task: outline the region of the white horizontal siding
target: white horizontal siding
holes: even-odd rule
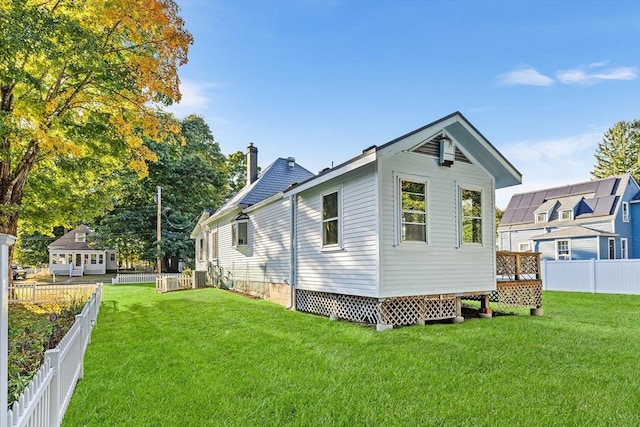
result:
[[[382,272],[381,295],[386,297],[422,294],[439,294],[490,290],[495,289],[494,191],[492,178],[482,167],[457,162],[450,168],[439,166],[436,158],[412,153],[400,153],[382,161],[380,166],[382,219]],[[396,188],[396,176],[414,175],[427,181],[428,244],[399,244],[398,194]],[[458,245],[458,185],[468,188],[481,187],[483,196],[483,245]]]
[[[221,218],[213,223],[209,224],[212,230],[217,230],[218,236],[218,257],[217,261],[223,269],[232,273],[234,279],[260,282],[283,283],[290,278],[290,222],[289,202],[286,198],[249,212],[248,231],[248,246],[236,248],[232,246],[231,235],[231,222],[238,212],[236,212]],[[210,257],[210,261],[215,261]]]
[[[298,264],[297,285],[299,289],[365,296],[377,296],[377,208],[375,168],[369,165],[361,170],[352,172],[342,177],[340,181],[334,180],[320,186],[301,193],[298,200],[297,226],[298,254]],[[321,222],[322,194],[339,188],[341,190],[342,212],[342,250],[322,250],[322,226]]]

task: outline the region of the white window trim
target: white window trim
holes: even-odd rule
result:
[[[532,251],[531,246],[531,242],[520,242],[518,245],[518,251],[521,252],[530,252]],[[526,249],[523,249],[523,247],[526,247]]]
[[[617,255],[616,251],[615,238],[613,237],[609,237],[607,243],[607,253],[608,259],[616,259],[616,255]],[[611,253],[610,249],[613,248],[613,258],[611,257]],[[611,243],[612,241],[613,243],[613,244]]]
[[[548,222],[548,213],[546,212],[535,213],[535,223],[539,223]],[[540,221],[539,216],[543,216],[544,218],[542,221],[541,219]]]
[[[626,238],[622,238],[620,239],[621,251],[621,259],[628,259],[628,239]]]
[[[571,209],[564,209],[566,210],[561,210],[559,214],[559,220],[562,221],[570,221],[574,219],[573,216],[573,210]],[[567,212],[569,212],[569,217],[567,218],[563,218],[563,214]]]
[[[458,198],[457,209],[458,207],[458,217],[457,221],[458,227],[458,243],[459,247],[463,246],[467,247],[471,247],[475,246],[480,247],[484,246],[485,238],[485,192],[483,187],[476,185],[463,183],[459,183],[457,192]],[[462,190],[476,191],[480,192],[481,202],[481,214],[480,218],[481,222],[481,243],[473,242],[464,242],[462,234],[463,232],[463,220],[462,197]]]
[[[431,233],[430,232],[430,217],[429,213],[430,207],[430,198],[429,177],[409,174],[395,174],[395,187],[396,237],[396,246],[400,247],[423,246],[429,245]],[[409,181],[417,183],[425,184],[425,200],[426,204],[425,217],[425,241],[406,241],[402,239],[402,194],[401,185],[402,181]]]
[[[343,250],[343,205],[342,194],[343,196],[342,186],[338,186],[321,193],[320,198],[320,243],[322,251],[326,251]],[[324,197],[336,193],[337,193],[337,202],[338,240],[337,244],[324,245],[324,227],[325,221],[333,220],[333,218],[325,220],[323,217],[323,211]]]
[[[203,237],[199,238],[198,241],[198,261],[200,262],[204,261],[204,249],[205,243],[204,234]]]
[[[76,232],[75,235],[75,242],[81,243],[85,243],[86,241],[86,233],[82,232]]]
[[[244,248],[248,247],[249,243],[249,233],[250,235],[249,226],[249,219],[238,219],[231,222],[232,231],[231,229],[232,239],[232,246],[235,248]],[[242,223],[246,224],[246,242],[241,244],[238,241],[239,234],[238,229],[239,231],[238,225]]]
[[[556,260],[570,260],[572,259],[572,255],[571,240],[569,239],[559,239],[555,241],[555,256]],[[567,243],[567,247],[568,255],[567,253],[568,258],[560,258],[560,255],[558,250],[558,246],[559,242],[563,242],[566,241]]]
[[[625,222],[630,222],[630,206],[628,202],[624,202],[623,200],[622,205],[622,221]]]

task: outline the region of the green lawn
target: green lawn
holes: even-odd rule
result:
[[[263,300],[250,299],[215,288],[156,294],[153,286],[118,285],[104,287],[104,301],[85,361],[85,377],[78,385],[64,420],[64,426],[156,426],[255,425],[418,426],[509,425],[640,426],[640,296],[544,293],[544,318],[521,315],[468,320],[462,324],[438,324],[400,328],[381,333],[372,328],[292,311]]]

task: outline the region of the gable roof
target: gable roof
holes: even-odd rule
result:
[[[76,242],[76,233],[83,233],[87,236],[94,232],[87,226],[83,224],[66,233],[55,241],[48,245],[48,249],[53,250],[94,250],[87,243],[86,237],[83,242]]]
[[[373,162],[380,157],[399,150],[402,142],[414,137],[419,139],[418,144],[414,144],[413,149],[424,154],[434,153],[434,148],[430,147],[428,143],[439,139],[442,132],[450,136],[468,153],[475,159],[495,178],[496,188],[502,188],[522,183],[522,175],[470,122],[458,111],[451,114],[384,144],[378,147],[374,145],[366,149],[359,155],[295,186],[284,193],[295,194]],[[456,161],[470,162],[456,145]]]
[[[595,218],[605,220],[614,214],[629,181],[633,178],[628,174],[603,179],[538,190],[526,193],[514,194],[507,207],[500,222],[500,227],[517,228],[527,228],[535,222],[535,214],[551,209],[549,218],[543,225],[566,225],[589,221]],[[573,221],[558,221],[559,211],[573,209]]]
[[[296,163],[289,167],[289,160],[284,158],[279,158],[268,166],[259,174],[257,179],[250,185],[243,188],[225,203],[216,211],[205,219],[205,221],[220,216],[237,208],[242,209],[254,205],[275,195],[285,190],[295,184],[307,180],[315,175],[303,167]]]

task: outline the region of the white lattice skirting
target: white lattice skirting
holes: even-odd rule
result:
[[[436,296],[411,296],[377,299],[379,298],[366,297],[301,290],[296,290],[296,306],[297,310],[330,317],[336,317],[356,322],[391,325],[409,325],[427,321],[454,318],[459,315],[455,296],[442,297]]]

